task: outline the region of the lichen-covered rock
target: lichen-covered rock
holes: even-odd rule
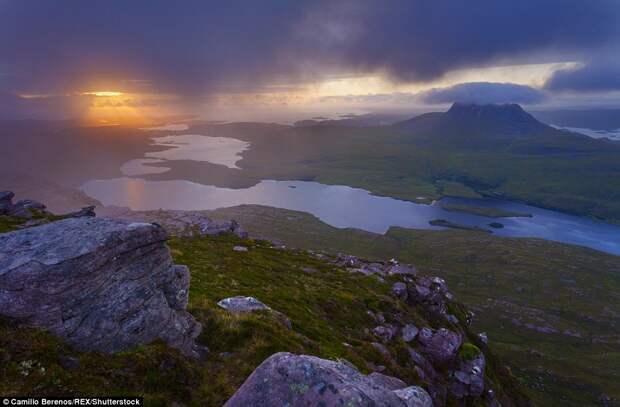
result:
[[[429,407],[430,396],[421,388],[412,386],[404,389],[395,389],[402,383],[399,379],[391,380],[375,375],[365,376],[348,364],[304,355],[297,355],[282,352],[273,355],[264,361],[250,376],[225,405],[225,407],[244,407],[248,406],[259,407],[286,406],[338,406],[343,405],[397,407]]]
[[[433,330],[429,328],[423,328],[418,335],[418,340],[422,346],[421,350],[425,354],[434,362],[440,365],[444,365],[448,364],[454,360],[458,350],[462,343],[462,339],[459,334],[444,328]]]
[[[202,327],[186,310],[189,285],[189,271],[185,266],[174,266],[166,243],[167,233],[160,227],[153,224],[85,217],[63,220],[36,227],[0,235],[0,313],[24,323],[46,329],[63,338],[79,349],[112,352],[123,350],[158,339],[162,339],[188,356],[198,356],[201,350],[194,342]]]
[[[415,386],[412,386],[397,390],[394,392],[405,402],[406,406],[433,407],[433,400],[426,391],[419,387]]]
[[[367,377],[374,385],[392,390],[396,390],[405,388],[407,386],[405,382],[395,377],[390,376],[377,372],[371,372]]]
[[[382,325],[375,327],[372,331],[373,335],[374,335],[382,341],[387,342],[391,341],[397,333],[397,328],[390,324]]]
[[[403,275],[416,276],[417,272],[416,268],[410,265],[399,264],[397,263],[393,263],[385,269],[386,274],[391,275]]]
[[[482,396],[484,389],[484,372],[486,363],[484,354],[480,353],[470,360],[462,360],[454,374],[455,379],[452,383],[450,390],[453,395],[458,398],[463,398],[469,396]]]
[[[439,375],[430,361],[429,361],[421,354],[412,348],[408,347],[408,351],[411,359],[421,379],[424,381],[431,383],[439,379]]]
[[[429,310],[439,314],[446,314],[446,308],[445,301],[453,299],[452,295],[448,290],[445,280],[438,277],[420,277],[415,283],[408,285],[408,297],[411,302],[415,304],[424,304]]]
[[[418,328],[411,324],[406,324],[402,329],[402,335],[403,341],[407,342],[411,342],[417,336],[419,332]]]
[[[233,313],[243,313],[264,310],[271,310],[271,308],[263,303],[257,299],[253,297],[247,296],[237,296],[235,297],[231,297],[220,300],[217,305]]]
[[[396,297],[403,301],[406,301],[408,296],[407,291],[407,286],[405,283],[401,282],[397,282],[393,284],[392,289],[392,294]]]
[[[217,305],[232,313],[238,314],[259,311],[267,311],[275,315],[288,329],[292,329],[292,324],[289,318],[281,312],[274,310],[254,297],[244,296],[237,296],[223,299],[218,302]]]

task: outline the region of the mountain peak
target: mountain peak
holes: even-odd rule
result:
[[[536,119],[517,104],[475,104],[455,102],[447,112],[427,114],[396,124],[399,128],[413,133],[424,134],[436,142],[443,140],[452,143],[466,140],[469,145],[476,140],[485,145],[490,142],[531,136],[556,131]]]
[[[491,134],[501,134],[524,135],[548,127],[540,122],[527,112],[518,104],[472,104],[454,103],[450,109],[444,114],[448,120],[457,121],[463,125],[473,125],[480,129],[486,129]]]
[[[494,115],[506,114],[515,115],[527,116],[535,120],[532,116],[527,113],[519,104],[479,104],[455,102],[446,113],[450,115],[464,115],[471,116]]]

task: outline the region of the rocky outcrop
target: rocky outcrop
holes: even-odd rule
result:
[[[9,191],[0,192],[0,215],[5,215],[22,218],[32,218],[37,210],[42,213],[46,213],[46,206],[39,202],[34,200],[21,200],[16,203],[13,203],[14,193]]]
[[[66,218],[70,218],[91,217],[95,217],[96,215],[95,210],[96,206],[92,205],[93,206],[88,206],[84,207],[77,211],[68,213],[64,215],[62,215]]]
[[[395,362],[395,356],[391,349],[399,339],[406,343],[405,348],[409,354],[409,360],[436,405],[445,405],[448,399],[466,402],[483,399],[491,405],[496,402],[492,391],[487,385],[485,377],[485,357],[476,346],[466,342],[467,334],[463,329],[462,324],[470,324],[473,313],[460,309],[465,317],[462,322],[448,310],[459,309],[444,280],[438,277],[419,275],[414,266],[400,264],[394,259],[387,262],[369,262],[350,255],[340,254],[334,257],[328,255],[312,253],[317,257],[354,272],[375,276],[381,279],[397,277],[391,288],[391,295],[399,301],[414,306],[443,326],[437,329],[416,326],[402,315],[386,315],[368,310],[367,313],[377,326],[366,330],[369,337],[370,344],[384,360],[386,366],[368,366],[373,370],[382,371]],[[484,335],[477,340],[487,343]]]
[[[201,351],[194,342],[201,330],[201,325],[185,310],[188,301],[189,271],[185,266],[174,265],[166,243],[167,235],[163,228],[153,224],[87,217],[63,220],[36,227],[0,235],[0,313],[23,323],[43,328],[63,338],[79,349],[113,352],[161,339],[189,356],[197,357]]]
[[[12,191],[2,191],[0,194],[0,215],[5,215],[13,217],[30,219],[38,215],[44,215],[38,219],[32,219],[30,226],[38,220],[38,223],[45,223],[46,221],[45,216],[53,216],[53,214],[47,210],[46,205],[34,200],[29,199],[21,200],[13,204],[13,199],[15,195]],[[87,206],[78,211],[77,211],[58,216],[63,218],[78,217],[92,217],[96,216],[94,210],[96,206]]]
[[[411,265],[402,264],[394,259],[382,262],[370,262],[348,254],[339,253],[335,258],[329,258],[322,254],[315,254],[315,256],[328,261],[338,266],[347,268],[349,271],[361,273],[367,275],[376,275],[380,277],[393,276],[414,276],[418,273],[415,267]]]
[[[457,398],[463,398],[469,396],[477,397],[482,395],[485,389],[484,380],[484,374],[486,362],[484,354],[480,353],[469,360],[461,360],[458,368],[453,375],[454,379],[450,388],[451,393]]]
[[[199,229],[200,235],[218,235],[224,233],[231,233],[241,238],[247,238],[248,236],[247,232],[241,227],[237,221],[233,220],[218,222],[213,221],[205,217],[200,224]]]
[[[422,352],[426,354],[432,361],[438,365],[443,366],[450,364],[455,358],[462,343],[462,339],[460,335],[450,330],[443,328],[437,330],[433,330],[429,328],[423,328],[418,335],[418,340],[422,346]]]
[[[401,380],[380,374],[363,375],[348,363],[332,361],[311,356],[290,354],[282,352],[273,355],[264,361],[252,374],[224,406],[229,407],[252,406],[256,407],[279,406],[336,406],[341,405],[399,407],[432,407],[433,403],[429,395],[422,388],[414,386],[407,387]]]
[[[212,236],[227,233],[231,233],[243,239],[248,238],[248,234],[236,220],[215,221],[202,212],[198,211],[165,210],[149,211],[133,211],[127,208],[115,207],[104,207],[98,209],[99,216],[143,222],[154,222],[160,224],[171,234],[181,236]]]

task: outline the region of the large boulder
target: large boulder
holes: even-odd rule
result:
[[[272,355],[258,367],[225,405],[227,407],[307,406],[344,406],[351,405],[358,406],[409,407],[432,407],[430,396],[421,388],[413,386],[407,387],[398,379],[375,375],[365,376],[349,364],[319,358],[314,356],[298,355],[283,352]]]
[[[462,343],[462,338],[459,334],[444,328],[433,330],[429,328],[423,328],[418,335],[418,340],[422,346],[422,352],[426,354],[432,361],[440,365],[446,365],[451,363],[455,358]]]
[[[107,219],[84,217],[64,220],[40,226],[0,235],[0,313],[24,323],[48,330],[65,339],[78,349],[115,352],[160,339],[189,356],[197,357],[200,350],[194,342],[202,327],[186,310],[189,286],[189,270],[184,266],[174,265],[166,243],[167,235],[164,229],[154,224]]]
[[[484,373],[486,362],[484,354],[480,353],[469,360],[461,360],[458,368],[454,373],[454,379],[450,388],[451,392],[455,397],[460,398],[471,396],[477,397],[482,395],[485,387],[484,384]]]

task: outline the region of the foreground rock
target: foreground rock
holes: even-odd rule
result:
[[[185,266],[174,265],[165,242],[168,234],[160,227],[153,224],[85,217],[64,220],[36,227],[0,235],[0,313],[24,323],[46,329],[65,339],[79,349],[112,352],[126,349],[158,339],[162,339],[188,356],[197,357],[200,350],[193,341],[201,331],[201,325],[185,310],[188,302],[189,272]]]
[[[225,407],[251,406],[255,407],[268,406],[366,406],[433,407],[432,400],[424,389],[414,386],[407,387],[401,380],[376,373],[368,376],[363,375],[349,364],[322,359],[312,356],[298,355],[282,352],[273,355],[264,361],[251,375],[227,403]]]

